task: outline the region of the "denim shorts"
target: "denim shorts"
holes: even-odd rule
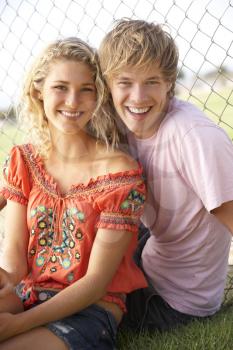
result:
[[[112,350],[116,349],[116,340],[117,324],[112,314],[99,306],[94,304],[71,316],[65,318],[58,321],[52,322],[46,325],[47,328],[64,341],[70,350]]]
[[[65,342],[69,350],[116,350],[116,343],[117,323],[112,313],[97,305],[93,304],[79,312],[60,320],[49,323],[44,326]],[[57,293],[50,290],[42,290],[38,292],[38,301],[30,307],[36,307],[36,305],[41,304],[52,297]],[[17,292],[20,296],[20,287]]]

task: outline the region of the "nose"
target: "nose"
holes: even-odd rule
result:
[[[65,105],[70,108],[74,108],[73,109],[77,107],[77,106],[80,102],[80,97],[78,92],[74,91],[70,91],[69,94],[67,94],[65,102]]]
[[[144,85],[140,84],[135,84],[133,87],[132,91],[131,89],[131,93],[130,97],[132,102],[136,103],[140,103],[146,100],[147,98],[146,89]]]

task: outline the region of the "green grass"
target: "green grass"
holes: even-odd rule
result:
[[[196,321],[186,326],[180,328],[171,332],[161,333],[154,333],[153,335],[147,334],[138,335],[131,333],[123,333],[119,334],[118,344],[119,350],[175,350],[233,350],[233,306],[229,306],[227,310],[223,310],[211,319],[201,322]]]

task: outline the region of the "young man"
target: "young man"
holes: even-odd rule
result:
[[[177,73],[178,52],[172,37],[158,25],[140,20],[123,19],[106,35],[100,46],[99,53],[102,70],[108,84],[116,111],[121,120],[127,127],[127,135],[131,152],[143,165],[147,180],[148,192],[148,201],[142,221],[149,230],[150,234],[142,251],[140,264],[150,284],[149,288],[139,290],[131,294],[127,301],[128,312],[124,325],[140,330],[168,330],[180,324],[185,324],[196,318],[203,318],[213,315],[220,307],[223,295],[227,272],[229,251],[233,230],[233,146],[231,141],[223,130],[215,124],[193,105],[174,97],[174,90]]]

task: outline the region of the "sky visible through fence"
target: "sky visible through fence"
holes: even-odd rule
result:
[[[97,48],[104,34],[108,31],[115,20],[124,17],[144,19],[166,25],[175,39],[180,50],[179,75],[177,86],[177,94],[184,98],[192,101],[202,109],[217,123],[224,128],[233,140],[233,19],[233,0],[127,0],[1,0],[0,5],[0,165],[12,144],[20,142],[23,132],[17,125],[12,112],[12,107],[16,104],[21,80],[32,59],[41,49],[47,43],[59,37],[78,36]]]

